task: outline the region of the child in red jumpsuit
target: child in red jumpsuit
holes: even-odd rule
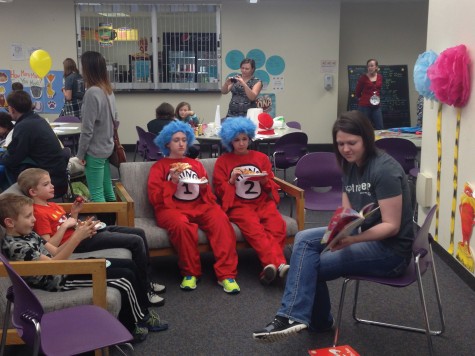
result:
[[[166,125],[154,141],[166,157],[156,162],[151,168],[148,180],[148,191],[149,199],[154,208],[157,225],[167,230],[172,244],[178,253],[179,267],[184,278],[180,286],[184,290],[195,290],[197,281],[201,275],[200,255],[198,249],[198,227],[205,232],[214,254],[216,260],[214,267],[218,282],[223,288],[225,292],[233,294],[239,293],[240,289],[236,281],[238,257],[237,258],[235,233],[226,215],[217,203],[209,185],[205,169],[199,161],[185,157],[186,149],[195,139],[192,129],[188,124],[177,121]],[[174,168],[174,163],[188,163],[188,167]]]
[[[260,278],[262,284],[267,285],[274,281],[277,275],[284,279],[289,267],[283,253],[286,235],[286,224],[276,206],[279,201],[278,186],[273,180],[272,168],[269,158],[263,153],[248,149],[250,141],[255,135],[256,125],[247,118],[239,117],[237,118],[229,118],[224,122],[220,131],[221,142],[223,146],[229,153],[225,153],[217,159],[213,175],[213,182],[216,193],[222,202],[222,206],[231,221],[239,227],[245,238],[257,253],[263,267]]]

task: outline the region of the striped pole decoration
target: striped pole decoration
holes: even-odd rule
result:
[[[436,194],[436,206],[435,227],[434,240],[438,242],[439,213],[440,201],[440,191],[441,169],[441,160],[442,150],[441,131],[442,109],[442,102],[439,103],[438,112],[436,125],[437,133],[437,171]]]
[[[454,150],[453,185],[453,191],[451,216],[450,233],[450,243],[448,251],[452,255],[454,251],[454,236],[455,220],[457,199],[458,177],[458,164],[459,142],[460,127],[461,117],[461,109],[457,107],[457,114],[455,144]]]

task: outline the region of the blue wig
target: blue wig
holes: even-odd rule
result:
[[[243,117],[234,117],[232,118],[227,118],[223,123],[219,135],[221,138],[221,142],[224,148],[229,152],[233,151],[232,141],[240,134],[246,134],[251,141],[255,136],[256,126],[249,118]]]
[[[193,130],[189,124],[176,120],[166,125],[159,134],[154,140],[154,142],[160,149],[164,156],[170,156],[170,151],[167,146],[171,141],[174,134],[178,132],[181,132],[185,134],[187,139],[187,148],[191,146],[195,140],[195,136]]]

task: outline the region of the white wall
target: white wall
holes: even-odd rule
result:
[[[260,48],[267,54],[276,54],[282,56],[286,62],[285,77],[285,90],[276,92],[277,114],[285,116],[289,120],[301,121],[312,143],[327,143],[331,142],[330,131],[332,122],[336,118],[338,85],[331,91],[323,90],[323,75],[320,71],[320,60],[325,59],[339,59],[339,18],[340,6],[339,1],[325,0],[312,1],[296,0],[291,2],[267,1],[252,6],[244,1],[225,1],[222,7],[221,31],[223,40],[223,58],[230,49],[238,49],[245,53],[254,48]],[[62,62],[65,57],[76,57],[75,34],[75,20],[73,0],[16,0],[12,4],[0,4],[0,19],[4,35],[0,45],[0,67],[7,69],[29,69],[28,61],[15,62],[10,60],[10,43],[21,43],[26,46],[39,46],[48,51],[53,59],[53,70],[62,70]],[[184,100],[190,102],[199,116],[205,118],[205,122],[213,119],[217,103],[221,105],[221,115],[225,115],[231,95],[222,96],[218,93],[158,93],[117,94],[119,114],[121,120],[120,131],[121,141],[125,144],[133,144],[136,140],[136,125],[144,126],[155,114],[155,108],[165,100],[173,105]],[[338,83],[338,73],[335,73],[335,84]],[[18,29],[18,23],[22,23],[21,31],[13,29]],[[7,35],[5,29],[12,29]]]
[[[439,53],[448,48],[463,44],[467,46],[469,54],[473,63],[475,36],[475,24],[473,20],[473,13],[475,9],[475,3],[471,0],[448,1],[444,0],[430,0],[428,25],[427,48]],[[439,243],[448,250],[450,242],[450,234],[454,163],[454,147],[456,120],[456,109],[444,104],[442,115],[442,158],[441,181],[440,216],[439,227]],[[462,110],[458,164],[458,184],[455,226],[455,245],[462,240],[460,218],[458,207],[463,187],[464,181],[475,181],[475,166],[472,153],[475,152],[475,142],[473,138],[475,131],[475,104],[473,90],[467,105]],[[432,198],[435,204],[437,164],[437,144],[436,133],[437,105],[426,102],[424,108],[422,155],[421,171],[428,173],[433,177]],[[473,77],[472,64],[469,71]],[[472,89],[474,82],[472,77],[471,84]]]
[[[338,113],[342,112],[347,110],[348,88],[348,80],[347,65],[365,65],[368,58],[376,58],[380,65],[408,65],[410,113],[412,126],[416,124],[416,102],[418,95],[413,83],[413,68],[418,55],[425,51],[428,8],[428,1],[411,1],[389,2],[385,1],[377,2],[365,0],[357,2],[343,3],[341,8],[340,55],[338,104]]]

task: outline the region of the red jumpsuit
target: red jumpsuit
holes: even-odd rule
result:
[[[215,272],[219,281],[228,278],[236,279],[238,258],[237,258],[235,233],[226,215],[216,202],[216,198],[211,191],[210,184],[172,183],[169,173],[171,164],[175,162],[185,162],[193,166],[180,174],[180,179],[187,178],[197,178],[206,177],[206,172],[203,166],[199,161],[188,158],[177,159],[163,158],[152,166],[148,180],[148,189],[149,199],[154,208],[157,225],[167,230],[172,244],[178,253],[179,261],[179,267],[183,276],[194,276],[199,278],[202,274],[201,270],[200,255],[198,249],[198,227],[205,232],[214,254],[216,261],[214,265]]]
[[[227,153],[220,156],[217,160],[213,175],[213,183],[216,193],[221,200],[223,208],[227,213],[230,220],[238,226],[246,239],[255,250],[263,266],[270,264],[277,266],[286,262],[283,252],[286,236],[286,224],[276,206],[279,201],[278,186],[272,179],[273,175],[271,164],[267,156],[261,152],[249,150],[247,155],[237,155],[233,153]],[[239,176],[233,185],[228,182],[234,168],[243,168],[258,172],[267,171],[269,180],[263,185],[258,181],[252,181]]]

